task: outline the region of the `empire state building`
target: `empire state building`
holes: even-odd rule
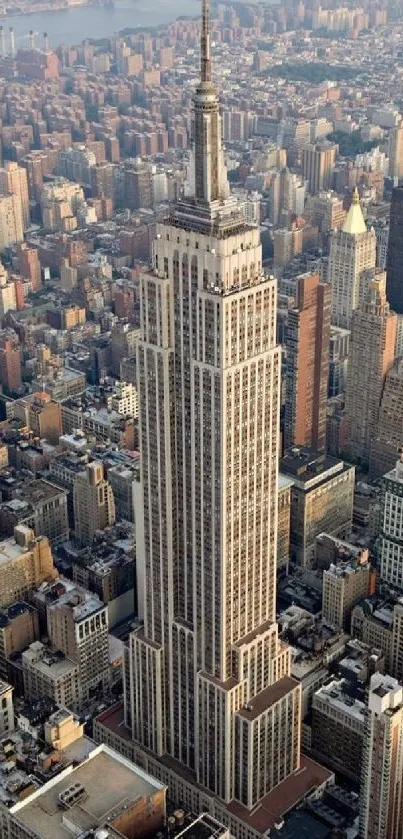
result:
[[[229,193],[222,148],[219,100],[211,72],[209,2],[203,0],[201,47],[201,77],[193,99],[192,171],[185,196],[157,226],[152,269],[141,277],[141,338],[138,349],[139,426],[145,556],[137,558],[144,582],[144,624],[131,634],[125,665],[125,720],[142,754],[153,758],[152,769],[168,766],[180,789],[181,778],[227,805],[234,802],[251,812],[265,795],[300,768],[300,687],[290,676],[290,649],[279,640],[275,613],[280,381],[280,351],[276,343],[276,281],[263,274],[259,230],[246,224],[235,199]]]

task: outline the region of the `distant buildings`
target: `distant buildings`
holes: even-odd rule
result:
[[[325,142],[317,145],[309,144],[302,149],[302,170],[303,178],[308,181],[308,189],[312,196],[330,188],[338,147],[330,142]]]

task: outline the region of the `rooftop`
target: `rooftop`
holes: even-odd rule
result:
[[[348,686],[344,680],[335,680],[321,687],[315,692],[313,700],[313,708],[317,707],[320,702],[324,703],[333,709],[353,718],[360,723],[364,724],[365,716],[365,703],[347,693],[346,690]]]
[[[368,232],[363,215],[360,203],[359,195],[357,190],[355,190],[350,207],[343,225],[342,231],[351,235],[357,235]]]
[[[78,673],[78,667],[74,662],[64,656],[62,652],[54,649],[50,646],[46,646],[38,641],[34,641],[22,654],[22,658],[23,666],[33,667],[48,679],[57,680],[75,672]]]
[[[346,464],[342,461],[329,456],[322,455],[318,457],[311,449],[302,447],[294,447],[288,450],[280,462],[280,467],[281,473],[292,478],[293,484],[298,488],[308,491],[324,483],[334,476],[339,474],[344,471],[355,468]]]
[[[71,608],[73,612],[74,620],[77,623],[104,609],[104,603],[100,600],[96,594],[93,594],[82,588],[76,586],[61,593],[57,600],[52,604],[48,606],[50,610],[58,609],[66,606]]]
[[[259,693],[252,699],[250,704],[244,706],[238,711],[238,715],[249,721],[253,721],[268,708],[279,701],[297,687],[297,682],[292,678],[285,676],[270,686]]]
[[[109,824],[123,809],[129,807],[140,795],[148,798],[165,787],[132,763],[111,750],[105,744],[93,749],[84,762],[75,768],[69,767],[34,793],[12,807],[11,812],[18,822],[28,829],[32,829],[44,839],[66,839],[66,805],[60,806],[61,802],[67,800],[74,787],[78,793],[82,791],[68,809],[68,822],[75,827],[75,834]],[[108,778],[108,783],[103,783],[99,780]]]

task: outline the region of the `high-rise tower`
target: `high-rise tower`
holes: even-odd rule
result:
[[[276,343],[276,282],[263,274],[259,229],[247,225],[234,197],[230,197],[223,157],[218,94],[211,76],[209,4],[204,0],[201,47],[201,78],[193,99],[193,166],[185,196],[157,226],[152,270],[141,278],[141,336],[138,347],[139,430],[144,514],[144,568],[138,558],[140,574],[144,574],[144,625],[132,634],[126,661],[125,720],[140,747],[166,761],[166,756],[186,768],[185,776],[227,803],[237,801],[250,810],[265,794],[300,767],[300,686],[290,678],[290,649],[279,641],[275,613],[280,380],[280,351]]]
[[[403,244],[402,233],[403,211],[403,186],[398,186],[393,191],[390,212],[390,227],[387,258],[387,283],[386,287],[387,297],[391,307],[399,315],[403,315],[403,283],[402,279],[403,265]]]
[[[370,270],[375,270],[376,260],[376,235],[373,229],[368,230],[361,209],[358,191],[355,190],[349,210],[341,230],[336,231],[331,234],[328,274],[328,280],[332,287],[332,324],[346,329],[350,328],[352,312],[363,302],[370,280]]]
[[[345,405],[347,432],[347,449],[351,458],[367,467],[370,459],[371,444],[378,430],[379,413],[386,376],[393,364],[394,356],[397,315],[391,312],[386,297],[384,280],[373,280],[362,305],[352,313],[350,354],[347,380]]]

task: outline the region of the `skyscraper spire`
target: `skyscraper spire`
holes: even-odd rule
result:
[[[219,100],[217,90],[212,80],[211,54],[210,15],[210,0],[202,0],[201,53],[201,78],[196,90],[193,100],[193,162],[191,182],[191,192],[197,203],[211,206],[214,202],[221,201],[229,196],[229,191],[221,139],[221,119],[219,111]]]
[[[202,19],[201,42],[201,82],[211,82],[211,65],[210,20],[210,0],[202,0],[203,4],[202,9]]]

